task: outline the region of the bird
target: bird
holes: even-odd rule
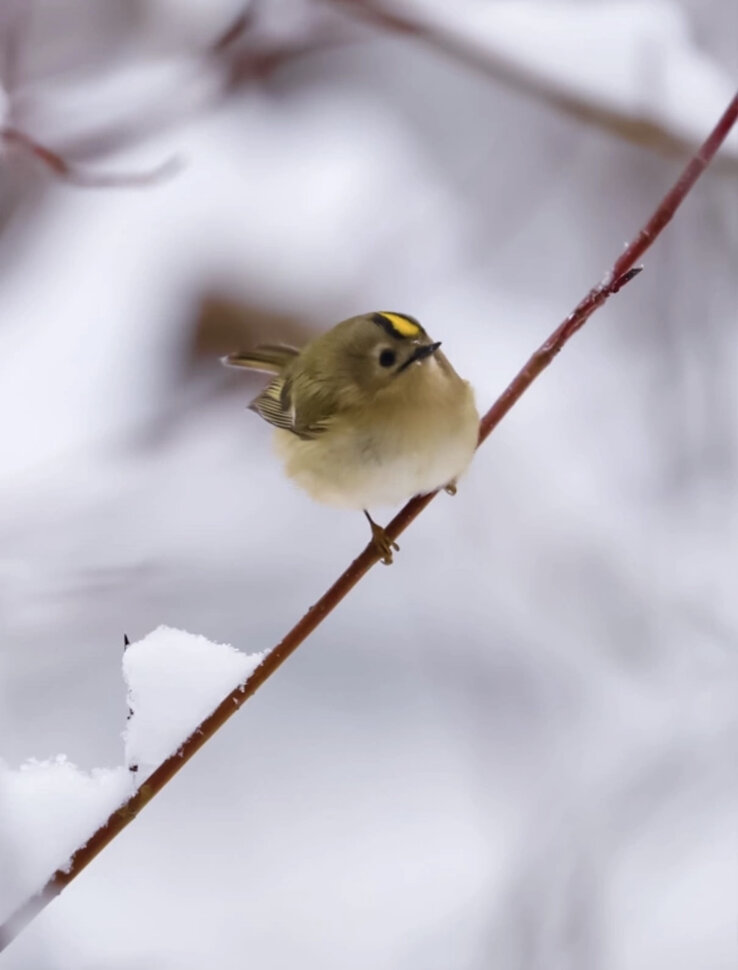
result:
[[[376,311],[345,319],[300,348],[279,344],[262,344],[249,351],[230,353],[221,360],[227,365],[271,374],[270,381],[248,407],[275,428],[275,445],[288,477],[320,503],[363,511],[369,523],[373,542],[383,563],[390,565],[399,547],[372,518],[369,509],[379,505],[397,505],[414,496],[443,489],[455,495],[457,481],[470,465],[477,445],[479,418],[471,385],[457,374],[440,348],[442,343],[432,340],[416,318],[400,312]]]

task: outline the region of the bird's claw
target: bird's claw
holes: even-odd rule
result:
[[[384,528],[372,520],[368,513],[365,514],[369,522],[372,534],[372,540],[375,547],[380,555],[382,564],[389,565],[393,563],[393,550],[398,552],[400,548],[398,544],[390,538]]]

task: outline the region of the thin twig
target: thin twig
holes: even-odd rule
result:
[[[370,543],[334,583],[266,657],[245,682],[233,690],[195,730],[176,752],[164,761],[139,788],[93,835],[87,843],[75,852],[66,868],[57,870],[40,893],[26,901],[0,928],[0,950],[4,949],[32,919],[76,877],[138,814],[148,801],[164,787],[180,769],[257,690],[320,624],[380,558],[376,547]],[[481,420],[479,438],[481,444],[522,395],[596,309],[633,277],[636,263],[669,222],[697,179],[710,162],[738,118],[738,97],[737,93],[711,134],[689,163],[676,183],[663,199],[649,220],[615,263],[607,279],[592,289],[574,310],[532,356]],[[437,493],[412,498],[385,528],[388,535],[394,541],[433,499]]]
[[[152,169],[135,173],[98,173],[88,172],[67,161],[63,156],[36,141],[24,132],[12,127],[1,127],[0,138],[6,142],[17,146],[41,162],[58,177],[68,182],[82,187],[101,188],[129,188],[149,186],[170,177],[182,168],[181,159],[172,157]]]
[[[239,13],[230,25],[220,36],[212,46],[210,51],[214,54],[220,54],[240,39],[254,21],[256,5],[254,1]]]
[[[244,85],[268,79],[277,69],[306,55],[328,50],[346,42],[348,31],[344,24],[324,23],[297,36],[273,37],[256,32],[249,43],[238,43],[248,37],[256,17],[253,4],[247,13],[240,15],[222,35],[202,52],[193,73],[187,77],[180,76],[168,94],[157,97],[155,102],[140,110],[133,110],[89,131],[70,136],[65,140],[64,153],[79,159],[95,158],[140,141],[152,133],[157,135],[231,96]],[[207,94],[203,89],[202,81],[206,76],[210,78]]]
[[[471,69],[584,123],[668,157],[687,158],[695,149],[694,141],[683,135],[665,122],[606,105],[582,92],[576,92],[528,69],[503,52],[459,32],[449,23],[436,17],[432,10],[421,10],[407,4],[391,4],[378,0],[323,0],[334,6],[347,11],[353,16],[387,31],[416,39],[431,49],[440,52]],[[721,160],[720,168],[733,175],[738,171],[738,156],[733,152]]]

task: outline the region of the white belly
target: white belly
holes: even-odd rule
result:
[[[478,419],[471,390],[466,386],[468,390],[463,406],[453,408],[453,416],[441,406],[424,408],[422,418],[410,414],[406,422],[395,417],[388,423],[378,421],[371,431],[329,429],[315,439],[304,441],[289,431],[279,430],[274,434],[276,447],[285,464],[287,474],[316,500],[330,505],[360,509],[401,504],[414,495],[431,492],[459,478],[470,464],[476,447],[478,431]]]

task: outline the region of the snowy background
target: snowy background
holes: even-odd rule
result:
[[[527,356],[609,267],[731,98],[738,61],[738,12],[733,0],[512,0],[384,6],[425,25],[421,38],[357,16],[358,0],[261,0],[244,35],[215,55],[208,50],[242,8],[235,1],[9,0],[0,7],[0,66],[6,122],[57,148],[87,172],[140,172],[177,153],[186,165],[176,177],[145,189],[91,190],[63,184],[16,146],[4,147],[0,183],[0,918],[9,914],[73,834],[103,816],[125,787],[123,646],[165,623],[254,654],[273,645],[367,541],[363,517],[316,506],[281,477],[265,426],[244,409],[259,380],[220,368],[218,355],[259,338],[297,342],[353,313],[386,307],[417,315],[488,406]],[[738,140],[734,138],[645,260],[646,271],[598,313],[482,449],[455,499],[440,496],[407,534],[392,569],[376,568],[304,646],[137,819],[0,957],[7,970],[193,970],[200,967],[326,970],[729,970],[738,962],[738,391]]]

